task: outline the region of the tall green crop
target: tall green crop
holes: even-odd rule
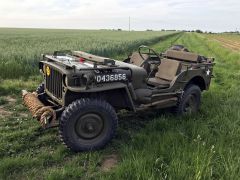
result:
[[[128,54],[139,45],[144,44],[152,44],[157,42],[161,39],[165,38],[174,34],[173,32],[131,32],[121,31],[99,30],[54,30],[32,29],[0,29],[0,78],[17,78],[20,76],[26,76],[33,75],[37,70],[37,63],[40,59],[40,55],[44,53],[51,53],[56,50],[83,50],[94,54],[111,57],[121,54]]]

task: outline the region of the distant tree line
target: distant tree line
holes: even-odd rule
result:
[[[202,33],[211,34],[217,34],[217,33],[210,31],[204,31],[203,33],[203,31],[199,29],[193,30],[183,30],[167,29],[161,29],[161,31],[175,31],[190,32]],[[240,32],[236,30],[237,31],[226,31],[221,33],[238,34],[240,35]],[[99,29],[101,30],[105,30],[120,31],[124,31],[123,29],[119,28],[117,29]],[[155,31],[152,29],[147,29],[144,31]],[[130,31],[134,31],[133,29]]]

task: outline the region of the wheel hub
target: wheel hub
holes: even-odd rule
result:
[[[196,111],[197,107],[196,109],[196,100],[194,95],[192,93],[188,98],[185,103],[184,110],[185,113],[190,114]]]
[[[93,113],[89,113],[82,116],[78,119],[75,125],[75,131],[77,135],[81,138],[86,139],[92,139],[98,136],[102,132],[103,128],[103,119],[98,115]]]

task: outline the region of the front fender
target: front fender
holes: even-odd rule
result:
[[[127,84],[120,82],[116,82],[114,83],[110,83],[100,84],[93,87],[89,87],[89,89],[83,88],[74,88],[68,87],[64,98],[64,105],[67,106],[74,101],[81,98],[100,98],[105,100],[109,103],[116,109],[126,109],[135,111],[135,107],[133,101],[133,94],[132,96],[131,90]]]

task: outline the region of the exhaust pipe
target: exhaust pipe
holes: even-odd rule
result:
[[[50,107],[52,106],[45,106],[38,98],[38,96],[36,92],[30,93],[32,92],[27,92],[26,90],[22,90],[22,97],[25,105],[27,106],[31,113],[33,117],[37,119],[41,124],[41,125],[44,129],[57,126],[58,124],[58,122],[56,120],[56,112]]]

